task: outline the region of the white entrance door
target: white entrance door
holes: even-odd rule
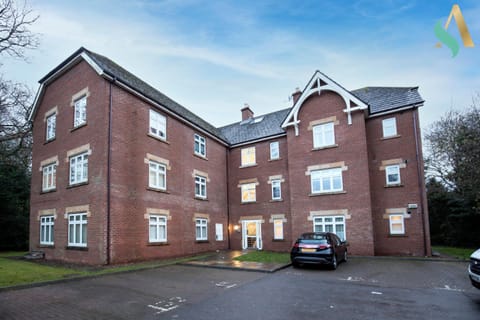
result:
[[[246,220],[242,222],[242,249],[255,249],[262,250],[261,224],[261,220]]]

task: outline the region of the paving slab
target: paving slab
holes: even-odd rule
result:
[[[233,260],[237,257],[248,253],[249,251],[232,250],[228,251],[219,251],[208,256],[181,263],[181,265],[190,266],[214,268],[223,269],[236,270],[260,272],[272,273],[285,268],[291,265],[290,263],[266,263],[252,262]]]

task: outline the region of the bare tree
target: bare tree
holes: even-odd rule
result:
[[[35,49],[39,46],[38,36],[30,31],[29,29],[34,22],[40,17],[33,14],[32,10],[27,8],[26,1],[19,7],[16,2],[12,0],[0,0],[0,54],[25,59],[25,49]]]

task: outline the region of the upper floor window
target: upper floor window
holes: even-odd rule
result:
[[[87,213],[77,213],[73,214],[68,214],[68,246],[85,247],[87,246]]]
[[[47,191],[52,190],[56,188],[56,163],[52,163],[52,164],[47,165],[42,168],[42,191]]]
[[[149,119],[150,124],[149,129],[150,127],[149,132],[153,135],[162,139],[166,139],[166,117],[155,111],[151,109],[150,108]]]
[[[332,122],[316,125],[313,128],[313,147],[316,148],[320,148],[328,146],[331,146],[335,144],[334,125],[334,123]]]
[[[196,175],[195,178],[195,195],[196,197],[205,198],[207,197],[207,192],[206,185],[207,179],[204,177]]]
[[[280,155],[279,154],[279,142],[277,141],[275,142],[271,142],[270,145],[270,159],[272,160],[279,159]]]
[[[164,190],[166,189],[166,166],[162,164],[158,163],[154,161],[149,161],[149,187]]]
[[[54,218],[53,214],[48,216],[41,216],[40,219],[40,244],[43,245],[53,245],[54,243]]]
[[[386,184],[389,185],[398,185],[401,183],[400,174],[400,166],[398,165],[391,165],[385,167],[386,179]]]
[[[282,196],[281,195],[281,181],[279,180],[273,180],[271,181],[272,191],[272,200],[280,200]]]
[[[207,227],[208,223],[207,219],[199,218],[195,220],[196,226],[196,240],[208,240],[208,229]]]
[[[326,169],[318,170],[311,171],[311,188],[312,194],[333,192],[342,191],[343,189],[342,168],[334,168],[330,169]]]
[[[206,155],[206,139],[203,137],[197,134],[194,134],[194,153],[203,157],[207,156]]]
[[[162,215],[150,215],[149,218],[149,242],[166,242],[167,240],[167,217],[166,217]]]
[[[88,152],[86,152],[81,154],[70,157],[70,177],[69,181],[70,185],[89,181],[88,180]]]
[[[244,166],[255,165],[256,163],[255,147],[248,147],[250,148],[245,148],[241,150],[241,166]]]
[[[390,234],[403,234],[405,233],[404,226],[404,218],[403,214],[391,214],[393,215],[389,215],[389,224]]]
[[[394,117],[393,118],[389,118],[385,119],[382,121],[383,135],[384,138],[389,137],[395,136],[397,135],[396,120]]]
[[[256,183],[248,183],[250,184],[245,184],[241,185],[241,193],[242,198],[241,199],[242,203],[251,202],[255,202],[256,200]]]
[[[87,98],[88,97],[84,96],[74,102],[74,127],[77,127],[87,123],[87,119]]]
[[[46,139],[47,141],[52,140],[55,138],[56,134],[56,113],[54,113],[52,114],[46,118]]]

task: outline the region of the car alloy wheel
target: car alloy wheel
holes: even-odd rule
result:
[[[336,270],[337,266],[337,261],[336,254],[334,253],[332,261],[331,268],[334,270]]]
[[[345,251],[344,254],[343,261],[346,262],[347,262],[348,258],[347,255],[347,251]]]

